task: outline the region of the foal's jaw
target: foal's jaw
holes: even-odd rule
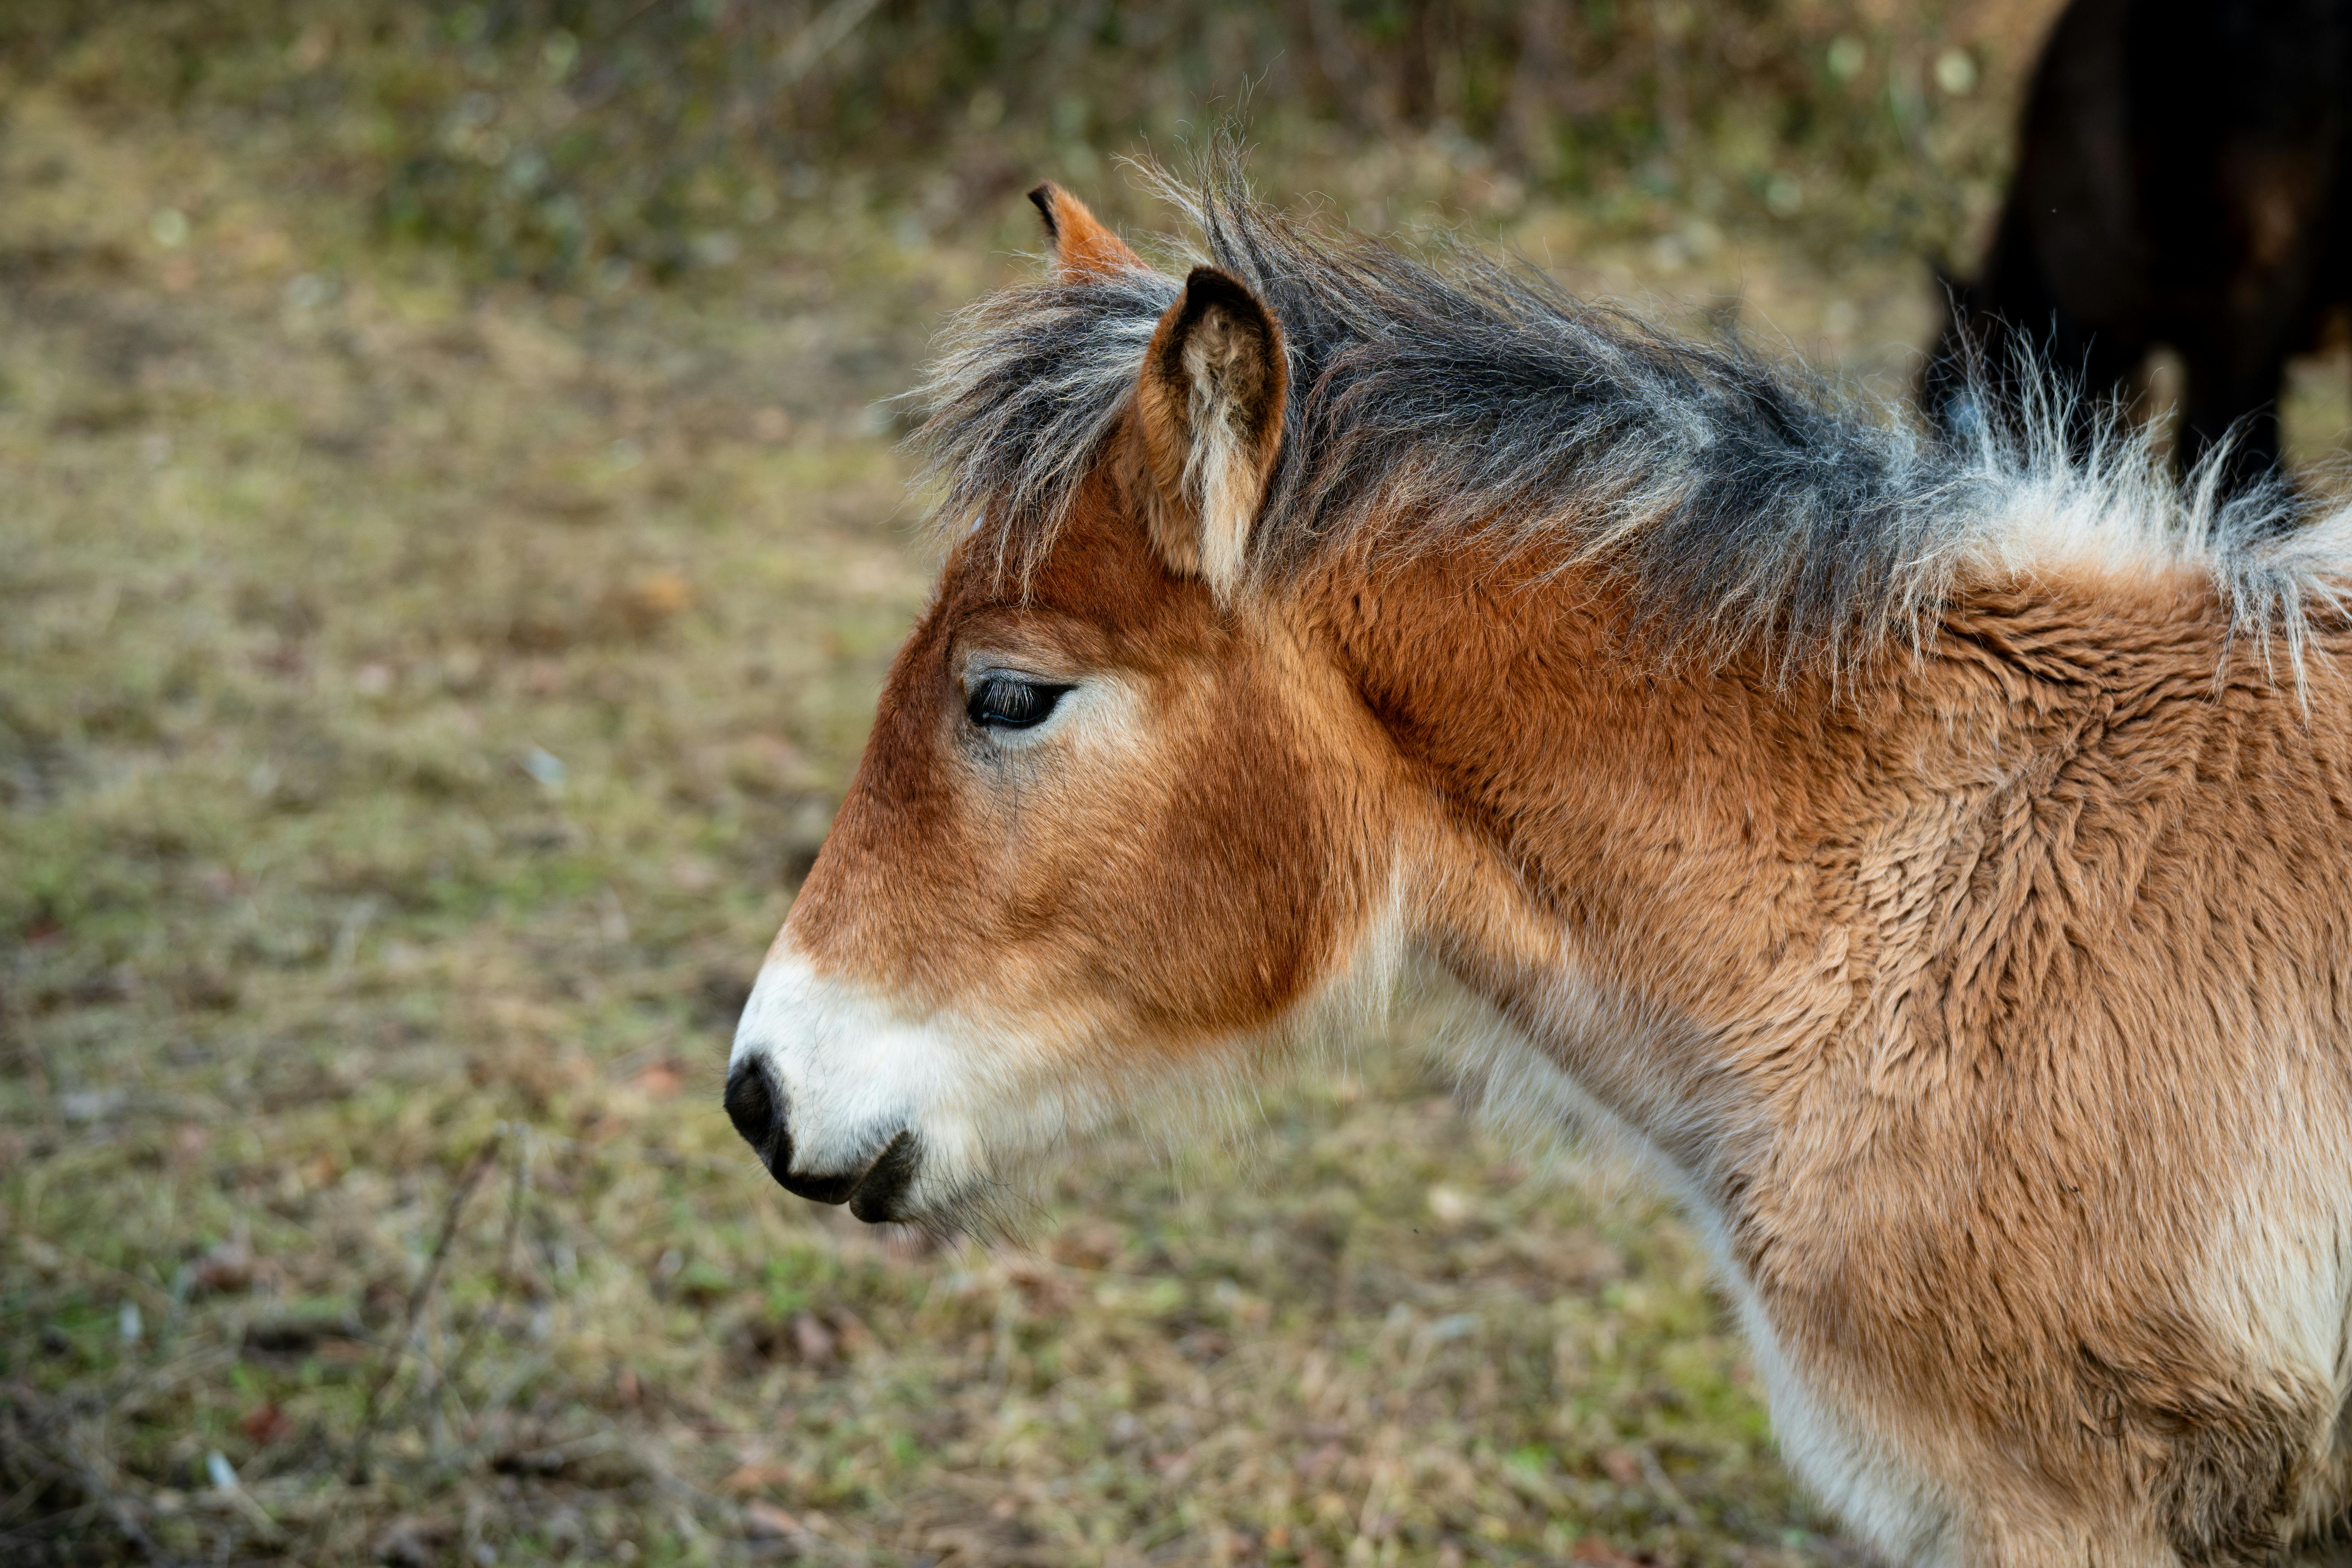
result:
[[[763,967],[736,1030],[724,1103],[738,1130],[782,1186],[804,1199],[845,1205],[861,1221],[911,1223],[938,1229],[1019,1229],[1029,1200],[1020,1183],[1085,1136],[1139,1110],[1148,1127],[1164,1114],[1181,1125],[1229,1123],[1228,1107],[1269,1054],[1327,1037],[1356,1033],[1386,1008],[1411,943],[1400,883],[1391,879],[1328,974],[1284,1012],[1257,1026],[1168,1049],[1124,1039],[1118,1024],[1066,1008],[992,1018],[975,1009],[911,1007],[868,984],[825,972],[782,939]]]

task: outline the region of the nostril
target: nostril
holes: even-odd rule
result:
[[[736,1130],[750,1142],[762,1150],[774,1130],[773,1099],[764,1073],[756,1062],[747,1061],[737,1066],[730,1075],[724,1093],[724,1106]]]
[[[781,1173],[790,1165],[791,1143],[779,1095],[765,1063],[754,1058],[740,1063],[729,1076],[723,1104],[735,1128],[773,1173]]]

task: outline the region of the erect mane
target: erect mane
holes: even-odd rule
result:
[[[2086,460],[2066,453],[2054,384],[2032,378],[2021,437],[1986,433],[1962,449],[1931,444],[1906,422],[1860,405],[1797,366],[1768,363],[1737,342],[1691,342],[1571,296],[1542,273],[1453,248],[1431,263],[1351,235],[1320,232],[1255,204],[1229,160],[1187,183],[1147,167],[1147,179],[1191,218],[1199,241],[1170,249],[1172,263],[1213,263],[1255,289],[1282,325],[1292,387],[1279,461],[1249,545],[1251,575],[1271,584],[1335,552],[1414,552],[1472,539],[1601,567],[1628,599],[1645,646],[1712,662],[1760,647],[1776,668],[1843,669],[1890,640],[1918,642],[1969,566],[2024,566],[2055,556],[2210,570],[2244,635],[2282,640],[2300,672],[2305,609],[2352,567],[2352,508],[2305,520],[2291,490],[2273,483],[2223,500],[2212,461],[2176,488],[2143,434],[2110,430]],[[992,542],[1001,565],[1023,571],[1050,546],[1075,490],[1125,409],[1154,326],[1181,287],[1161,272],[1139,268],[1110,277],[1016,284],[954,317],[919,396],[929,412],[916,439],[943,492],[940,526]]]

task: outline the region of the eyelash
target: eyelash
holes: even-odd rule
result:
[[[966,707],[967,718],[979,728],[997,730],[1025,730],[1043,722],[1051,716],[1062,696],[1071,689],[1002,674],[984,677],[971,691]]]

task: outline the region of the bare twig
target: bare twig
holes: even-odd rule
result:
[[[495,1162],[506,1132],[503,1127],[488,1139],[470,1163],[450,1196],[436,1242],[425,1269],[407,1299],[403,1329],[382,1372],[368,1392],[354,1447],[351,1477],[352,1484],[365,1484],[368,1479],[371,1447],[381,1416],[381,1400],[400,1368],[420,1317],[444,1268],[465,1205]]]
[[[1703,1522],[1690,1504],[1664,1470],[1654,1449],[1645,1444],[1635,1449],[1637,1461],[1645,1482],[1655,1496],[1667,1506],[1685,1529],[1703,1529]]]
[[[531,1128],[526,1123],[501,1124],[500,1134],[512,1139],[516,1144],[509,1190],[509,1203],[501,1242],[499,1261],[496,1277],[500,1294],[476,1321],[444,1373],[444,1384],[454,1386],[460,1374],[471,1364],[472,1357],[488,1332],[505,1323],[508,1309],[507,1294],[515,1289],[515,1257],[527,1194],[531,1152]]]
[[[1686,16],[1670,0],[1653,0],[1651,22],[1656,68],[1656,110],[1669,157],[1680,163],[1690,136],[1690,112],[1683,55],[1683,33]]]
[[[23,1512],[46,1484],[46,1479],[37,1475],[28,1480],[4,1504],[0,1504],[0,1526],[4,1526]]]
[[[498,1278],[502,1289],[512,1289],[514,1283],[514,1259],[529,1181],[531,1148],[530,1129],[527,1123],[517,1122],[508,1129],[517,1142],[509,1194],[509,1205],[502,1237]]]
[[[608,29],[606,38],[614,37],[661,5],[665,0],[644,0]]]
[[[57,1240],[27,1236],[25,1245],[37,1244],[47,1250],[42,1255],[46,1266],[65,1269],[87,1280],[118,1289],[138,1298],[144,1310],[155,1313],[159,1321],[167,1320],[178,1305],[167,1291],[132,1273],[91,1258]]]
[[[877,8],[878,0],[835,0],[799,33],[785,50],[778,73],[785,85],[795,83],[819,62],[823,57],[845,39]]]
[[[12,1401],[21,1406],[37,1403],[47,1407],[31,1411],[41,1427],[53,1430],[64,1461],[43,1451],[15,1418],[0,1424],[0,1446],[5,1446],[14,1463],[51,1484],[63,1483],[79,1491],[86,1508],[69,1512],[95,1511],[106,1516],[121,1535],[158,1568],[172,1568],[177,1561],[148,1532],[133,1504],[109,1483],[96,1462],[72,1439],[69,1418],[62,1408],[49,1405],[21,1384],[8,1390]],[[0,1543],[19,1537],[31,1538],[44,1522],[37,1521],[0,1535]]]

